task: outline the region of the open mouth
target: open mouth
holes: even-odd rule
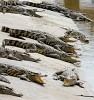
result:
[[[64,86],[73,86],[73,80],[71,79],[64,79]]]

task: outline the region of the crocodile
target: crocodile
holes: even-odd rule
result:
[[[24,96],[22,94],[18,94],[13,91],[13,88],[8,87],[5,85],[0,84],[0,94],[5,94],[15,96],[19,97]]]
[[[58,50],[67,52],[68,53],[78,54],[77,53],[75,50],[74,46],[72,45],[67,44],[63,41],[61,40],[57,37],[46,32],[32,30],[28,30],[14,29],[4,26],[3,25],[1,31],[4,32],[10,33],[10,36],[18,38],[22,38],[23,40],[22,36],[25,37],[26,37],[37,40],[38,42],[46,44],[51,46]]]
[[[73,29],[67,29],[66,33],[65,31],[65,36],[64,37],[68,38],[72,37],[78,40],[79,40],[84,43],[89,43],[89,41],[85,35],[80,32]]]
[[[3,47],[8,46],[14,46],[25,49],[27,53],[31,53],[29,52],[34,53],[36,53],[34,52],[42,54],[46,56],[58,59],[64,61],[74,64],[74,63],[81,62],[73,58],[69,55],[63,51],[58,51],[60,50],[55,49],[52,47],[45,44],[36,43],[32,43],[20,41],[18,40],[4,39],[2,43],[2,45]]]
[[[36,7],[45,9],[57,12],[63,14],[63,16],[65,16],[71,18],[76,21],[87,21],[94,22],[92,20],[87,17],[83,14],[82,13],[73,11],[67,8],[63,7],[62,8],[54,4],[50,4],[45,2],[40,3],[36,3],[29,1],[21,1],[23,2],[19,2],[22,3],[24,5],[26,5]]]
[[[0,63],[0,73],[3,74],[8,75],[13,77],[17,77],[23,80],[25,80],[29,82],[31,82],[31,81],[36,83],[40,85],[41,85],[45,84],[42,78],[40,78],[46,76],[44,75],[39,74],[41,73],[37,73],[23,69],[19,67],[13,66],[6,64]]]
[[[24,53],[26,52],[15,51],[17,50],[12,50],[2,47],[0,47],[0,57],[9,59],[14,60],[20,61],[23,60],[36,62],[40,61],[40,59],[36,59],[32,58],[29,54]]]
[[[2,14],[8,13],[21,14],[27,16],[33,16],[39,18],[43,17],[37,14],[36,13],[36,12],[31,9],[26,9],[21,7],[13,6],[4,6],[0,5],[0,12],[4,13]]]
[[[67,8],[63,7],[62,8],[54,4],[50,4],[45,2],[40,3],[36,3],[29,1],[31,2],[27,1],[22,1],[16,0],[18,1],[14,0],[9,0],[6,2],[5,0],[1,0],[1,5],[5,6],[8,5],[15,6],[20,5],[24,6],[25,5],[36,7],[45,9],[58,12],[62,14],[67,17],[74,19],[76,21],[87,21],[94,22],[92,20],[87,17],[83,14],[82,13],[73,11]]]
[[[54,76],[55,76],[54,79],[57,80],[63,81],[63,86],[68,87],[72,86],[77,85],[82,88],[84,88],[83,85],[83,83],[78,80],[80,80],[78,75],[74,68],[67,68],[63,70],[55,73]]]

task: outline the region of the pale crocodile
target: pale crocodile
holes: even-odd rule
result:
[[[46,75],[41,75],[41,74],[30,71],[23,69],[19,67],[13,66],[6,64],[0,63],[0,74],[3,74],[8,75],[13,77],[17,77],[23,80],[25,80],[31,82],[31,81],[41,85],[45,84],[44,83],[44,82],[41,77],[45,76]]]
[[[57,72],[53,75],[57,78],[54,78],[56,81],[57,79],[63,81],[63,85],[67,87],[77,85],[81,87],[82,88],[83,88],[82,84],[84,84],[78,80],[80,80],[78,75],[76,71],[74,71],[76,70],[72,68],[68,68],[62,71]]]
[[[55,49],[52,47],[45,44],[35,43],[24,42],[16,40],[6,39],[4,39],[2,43],[2,46],[5,47],[6,45],[19,47],[27,50],[25,51],[28,52],[34,52],[42,54],[46,56],[54,58],[65,61],[70,63],[74,63],[81,62],[77,60],[72,58],[73,57],[71,57],[66,53],[62,51],[60,51],[56,49]]]
[[[32,58],[29,54],[24,53],[26,52],[15,51],[17,50],[12,50],[2,47],[0,47],[0,57],[9,59],[14,60],[18,60],[19,61],[23,60],[36,62],[40,61],[40,59],[36,59]]]
[[[15,29],[4,26],[3,25],[1,31],[4,32],[10,33],[11,34],[9,35],[14,37],[24,39],[20,36],[26,37],[37,40],[38,41],[41,43],[44,43],[53,47],[58,50],[68,52],[66,53],[70,53],[77,54],[75,50],[75,47],[72,45],[66,44],[65,42],[61,40],[57,37],[53,35],[49,34],[45,32],[40,31],[28,30]]]

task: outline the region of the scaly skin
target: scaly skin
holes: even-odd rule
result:
[[[27,9],[20,7],[15,6],[17,7],[14,6],[4,6],[0,5],[0,12],[5,13],[3,14],[8,13],[20,14],[28,16],[32,16],[40,18],[43,17],[37,14],[36,13],[36,12],[31,9]]]
[[[6,87],[8,86],[2,85],[0,83],[0,94],[5,94],[15,96],[19,97],[24,96],[22,94],[18,94],[14,92],[12,88]]]
[[[35,59],[33,58],[29,55],[25,53],[18,51],[7,49],[3,47],[0,47],[0,57],[9,59],[14,60],[18,60],[19,61],[23,60],[37,62],[41,60],[39,59]]]
[[[12,29],[8,27],[2,26],[2,30],[1,28],[2,32],[5,32],[10,33],[10,36],[18,38],[20,38],[24,39],[20,36],[26,37],[37,40],[38,41],[41,43],[44,43],[51,46],[60,51],[64,51],[68,53],[70,53],[77,54],[75,50],[74,46],[67,44],[65,42],[54,36],[45,32],[37,31],[32,31],[34,30],[29,31],[17,29]]]
[[[1,74],[5,74],[10,76],[17,77],[23,80],[25,80],[31,82],[31,81],[41,85],[45,84],[44,83],[44,82],[41,77],[42,77],[44,76],[37,73],[32,72],[24,69],[21,69],[21,68],[9,65],[0,63],[0,72]]]
[[[20,42],[22,41],[8,39],[4,39],[2,43],[2,46],[5,47],[6,45],[19,47],[25,49],[26,49],[27,52],[34,52],[42,54],[46,56],[54,58],[65,61],[71,63],[76,63],[80,61],[76,61],[78,60],[72,58],[66,53],[62,51],[59,51],[55,49],[54,48],[44,44],[36,43]]]
[[[56,72],[54,75],[56,76],[56,78],[64,82],[64,84],[63,85],[67,87],[77,85],[82,88],[83,88],[82,84],[84,83],[79,82],[79,77],[77,73],[76,71],[75,73],[75,69],[71,68],[67,68],[69,69],[66,69],[63,71]]]
[[[77,21],[87,21],[94,22],[92,20],[88,18],[83,14],[78,12],[74,12],[74,11],[67,9],[69,8],[62,7],[62,8],[53,4],[45,3],[47,2],[38,3],[34,3],[30,1],[31,2],[27,1],[21,1],[17,0],[19,1],[13,0],[9,0],[7,1],[1,0],[0,3],[2,6],[9,6],[9,5],[13,6],[22,5],[22,6],[26,5],[36,7],[45,9],[58,12],[61,13],[67,17],[71,18]]]
[[[0,4],[3,6],[11,5],[12,6],[22,5],[19,0],[6,0],[8,1],[4,0],[0,0]]]
[[[74,19],[72,20],[81,21],[88,21],[93,22],[93,21],[81,13],[73,11],[67,8],[63,7],[62,8],[53,4],[49,4],[44,2],[40,3],[34,3],[30,1],[31,2],[27,1],[22,1],[22,4],[25,5],[36,7],[45,9],[58,12],[61,13],[67,17]]]
[[[64,37],[68,38],[72,37],[78,40],[79,40],[84,43],[89,43],[89,41],[84,34],[81,33],[75,30],[71,29],[67,29],[66,33],[65,31],[65,36]]]

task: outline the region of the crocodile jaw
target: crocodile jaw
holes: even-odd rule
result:
[[[67,87],[70,86],[74,86],[77,82],[77,80],[75,79],[64,79],[64,84],[63,85]]]

